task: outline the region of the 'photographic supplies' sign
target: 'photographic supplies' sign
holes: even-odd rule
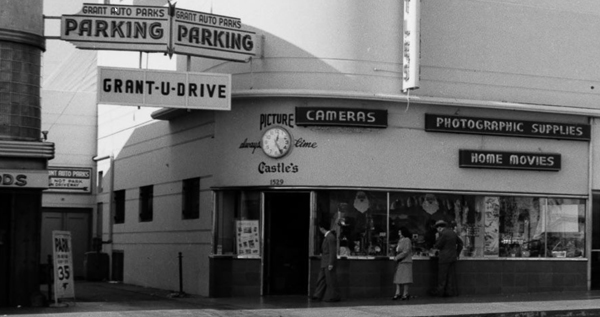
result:
[[[98,85],[98,103],[107,104],[193,109],[216,110],[231,110],[231,74],[185,73],[180,72],[115,68],[100,67]]]
[[[546,171],[559,171],[561,168],[561,155],[552,153],[539,153],[517,152],[485,151],[473,150],[459,150],[459,166],[462,168],[480,168],[503,169],[529,170]]]
[[[387,110],[358,109],[342,108],[323,108],[301,107],[296,107],[296,125],[301,126],[344,126],[348,127],[352,126],[356,127],[375,128],[387,128]]]
[[[245,62],[257,54],[257,44],[256,33],[244,29],[239,18],[228,17],[193,11],[176,9],[174,4],[169,3],[169,7],[147,6],[136,6],[101,4],[84,4],[82,9],[79,13],[72,15],[62,15],[61,20],[61,39],[73,43],[77,48],[153,52],[164,52],[171,56],[175,53],[240,62]]]
[[[39,171],[31,170],[0,170],[0,188],[48,188],[48,171],[44,170]]]
[[[425,114],[425,130],[431,132],[444,132],[508,136],[531,137],[540,138],[577,140],[589,141],[591,133],[590,124],[577,124],[546,122],[485,118],[465,117],[446,115]]]
[[[54,277],[54,293],[56,302],[60,298],[75,298],[72,258],[72,248],[71,233],[67,231],[52,231],[53,255]]]
[[[48,167],[49,175],[49,190],[51,191],[72,192],[91,193],[91,189],[92,169],[90,168],[53,167]]]

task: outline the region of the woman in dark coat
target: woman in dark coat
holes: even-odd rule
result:
[[[394,259],[397,263],[396,271],[394,277],[394,284],[396,284],[396,291],[393,300],[401,299],[402,300],[408,300],[410,296],[408,291],[409,285],[413,283],[412,260],[412,246],[411,235],[406,227],[401,227],[399,230],[399,234],[400,238],[396,250],[396,255]]]

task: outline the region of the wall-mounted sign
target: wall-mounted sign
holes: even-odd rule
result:
[[[199,73],[134,69],[100,67],[98,85],[98,103],[109,104],[177,108],[215,110],[231,110],[231,74],[219,74]]]
[[[170,22],[169,7],[145,6],[134,6],[99,4],[83,4],[82,11],[73,15],[62,15],[61,20],[61,39],[73,43],[77,48],[86,49],[97,49],[154,52],[166,52],[170,46],[170,37],[171,27]]]
[[[48,167],[49,177],[49,191],[71,192],[86,193],[91,193],[92,179],[92,168],[59,167]]]
[[[296,125],[301,126],[338,126],[374,128],[387,128],[387,110],[360,109],[342,108],[329,108],[307,107],[296,107]]]
[[[175,9],[175,13],[173,19],[173,27],[172,46],[175,53],[219,59],[237,61],[248,61],[250,57],[257,55],[257,42],[255,33],[250,31],[244,30],[240,19],[230,17],[214,15],[205,13],[179,9]]]
[[[517,152],[493,151],[471,150],[459,150],[459,166],[462,168],[480,168],[503,169],[531,170],[546,171],[559,171],[561,168],[561,155],[553,153]]]
[[[82,9],[79,13],[72,15],[62,15],[61,20],[61,39],[73,43],[77,48],[86,49],[97,49],[152,52],[163,52],[168,54],[179,53],[194,56],[242,62],[246,62],[251,57],[256,55],[258,45],[255,32],[244,30],[240,19],[236,18],[186,10],[176,9],[174,4],[169,3],[169,7],[147,6],[136,6],[101,4],[84,4]]]
[[[560,139],[579,140],[590,140],[590,124],[578,124],[546,122],[485,118],[465,117],[446,115],[425,114],[425,130],[431,132],[443,132],[494,135]]]
[[[0,170],[0,188],[48,188],[48,171],[44,170],[39,171],[31,170]]]
[[[420,0],[404,0],[403,11],[403,49],[402,56],[402,90],[405,91],[411,89],[418,88],[419,84],[420,44]]]

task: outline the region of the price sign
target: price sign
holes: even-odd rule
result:
[[[72,252],[71,233],[67,231],[53,231],[52,234],[54,271],[54,288],[55,300],[62,298],[75,298],[72,258]]]

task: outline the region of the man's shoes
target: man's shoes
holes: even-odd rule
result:
[[[321,298],[317,297],[313,297],[315,296],[309,298],[311,299],[309,300],[314,301],[321,301]]]
[[[428,291],[428,293],[429,295],[434,297],[441,296],[441,294],[436,290],[432,290]]]
[[[335,299],[331,299],[323,300],[326,302],[339,302],[340,300],[340,298],[333,298]]]

